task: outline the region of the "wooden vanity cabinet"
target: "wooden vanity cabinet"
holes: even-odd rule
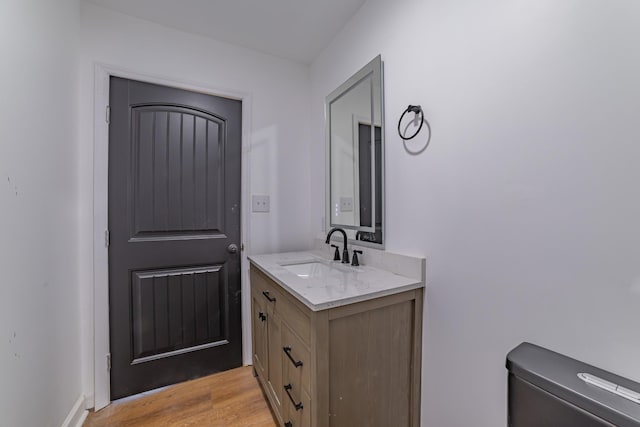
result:
[[[281,427],[388,427],[419,426],[420,419],[421,342],[423,289],[421,288],[320,311],[312,311],[252,264],[251,271],[253,358],[255,372]]]

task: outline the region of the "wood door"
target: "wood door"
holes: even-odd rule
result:
[[[111,370],[111,398],[116,399],[166,385],[241,366],[241,315],[240,254],[233,246],[240,247],[241,105],[239,101],[113,77],[110,82],[109,181],[109,283]]]

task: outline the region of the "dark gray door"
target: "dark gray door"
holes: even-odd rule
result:
[[[110,83],[111,120],[109,135],[109,261],[110,291],[111,398],[115,399],[215,372],[241,366],[241,319],[240,254],[235,249],[240,243],[241,102],[177,89],[112,77]]]
[[[359,173],[360,225],[370,227],[372,226],[372,185],[371,170],[372,164],[371,157],[373,153],[375,157],[375,233],[363,232],[357,232],[357,239],[378,243],[382,243],[382,151],[382,131],[380,126],[375,126],[374,133],[375,143],[374,152],[372,153],[371,146],[371,126],[360,122],[358,131],[359,139]]]

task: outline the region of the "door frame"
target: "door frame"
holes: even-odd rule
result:
[[[110,76],[119,77],[217,96],[239,100],[242,102],[241,171],[241,211],[240,215],[241,231],[240,243],[244,249],[241,253],[241,272],[240,276],[242,295],[241,307],[242,325],[242,353],[243,365],[251,365],[251,359],[250,312],[249,269],[247,255],[250,247],[249,216],[250,148],[252,97],[250,93],[223,89],[163,76],[146,74],[102,63],[94,63],[94,130],[93,153],[93,288],[93,355],[94,393],[93,406],[96,411],[110,404],[110,375],[107,358],[110,352],[109,337],[109,295],[108,250],[106,243],[106,231],[108,227],[108,147],[109,129],[107,123],[107,107],[109,103]]]

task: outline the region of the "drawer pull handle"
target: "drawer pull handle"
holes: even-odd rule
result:
[[[285,422],[285,427],[293,427],[293,425],[290,421],[286,421],[288,422]]]
[[[303,409],[303,405],[302,402],[296,403],[292,396],[291,397],[290,390],[292,389],[292,385],[290,384],[288,384],[284,386],[284,390],[285,390],[289,398],[294,406],[296,411]]]
[[[263,291],[262,294],[266,297],[269,302],[275,302],[276,300],[276,298],[270,296],[269,291]]]
[[[292,356],[290,352],[291,352],[292,348],[288,346],[284,347],[283,346],[283,350],[287,356],[296,368],[303,366],[303,362],[301,361],[296,361]]]
[[[265,314],[261,312],[260,311],[258,315],[260,319],[260,320],[264,322],[267,318]]]

